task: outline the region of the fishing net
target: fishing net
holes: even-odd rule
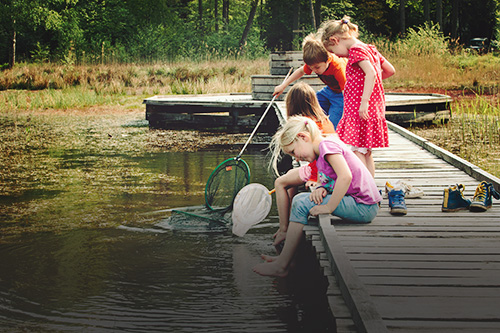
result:
[[[205,188],[205,201],[208,209],[215,211],[228,211],[232,209],[234,199],[240,190],[250,182],[250,172],[247,164],[243,159],[230,158],[221,163],[211,174]]]
[[[250,182],[250,171],[248,165],[244,160],[237,158],[231,158],[222,162],[213,170],[207,182],[205,189],[205,206],[196,206],[185,209],[173,209],[169,219],[169,223],[179,226],[186,226],[186,230],[192,227],[196,229],[202,223],[217,229],[224,225],[227,230],[227,225],[230,224],[231,220],[227,213],[231,211],[233,206],[234,200],[239,191]]]

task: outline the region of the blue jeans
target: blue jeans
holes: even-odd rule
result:
[[[379,209],[378,204],[369,205],[357,203],[352,196],[344,196],[339,204],[332,214],[346,220],[359,223],[367,223],[372,221],[376,216]],[[312,201],[310,199],[310,193],[304,192],[298,194],[293,198],[290,217],[290,221],[305,224],[307,224],[307,219],[310,209],[317,205]],[[332,196],[329,193],[323,200],[322,204],[326,204]]]
[[[324,111],[328,116],[330,120],[333,123],[335,130],[343,114],[343,107],[344,99],[342,93],[336,93],[328,87],[324,87],[316,93],[318,100],[320,105]]]

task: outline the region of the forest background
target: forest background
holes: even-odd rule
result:
[[[425,24],[438,25],[444,35],[460,45],[467,45],[471,38],[484,37],[496,44],[499,38],[500,0],[259,0],[36,0],[1,0],[0,5],[0,63],[13,65],[17,61],[41,62],[88,63],[173,61],[184,58],[193,59],[234,56],[259,57],[271,51],[300,49],[301,41],[307,33],[315,31],[321,22],[330,19],[338,19],[345,15],[351,16],[365,34],[395,41],[406,36],[408,28],[416,28]]]

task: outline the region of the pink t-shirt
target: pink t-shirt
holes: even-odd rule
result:
[[[352,180],[346,194],[353,197],[357,203],[371,205],[380,202],[382,198],[374,180],[370,172],[357,156],[341,141],[337,138],[333,137],[328,137],[323,139],[319,146],[319,156],[317,160],[317,166],[319,173],[319,181],[330,193],[335,186],[337,175],[331,166],[325,158],[328,154],[341,154],[345,159],[352,174]]]

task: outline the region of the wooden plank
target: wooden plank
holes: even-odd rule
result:
[[[335,275],[337,276],[339,287],[350,310],[358,331],[365,332],[387,332],[387,329],[370,298],[352,267],[335,233],[335,229],[331,224],[328,216],[323,215],[319,217],[321,234],[330,260],[334,266]]]

